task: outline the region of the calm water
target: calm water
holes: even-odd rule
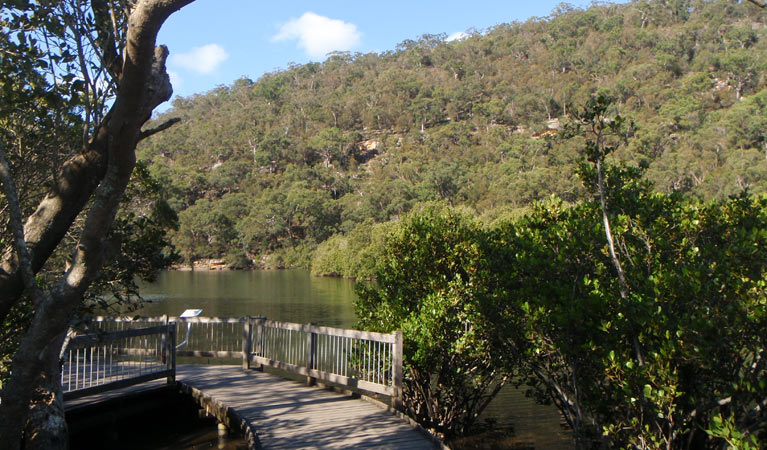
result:
[[[203,309],[202,316],[217,317],[263,316],[275,320],[348,328],[352,327],[356,321],[353,304],[356,297],[353,282],[345,279],[313,277],[306,270],[268,270],[264,271],[168,271],[161,274],[156,282],[141,287],[142,296],[151,302],[136,313],[146,316],[172,315],[177,316],[187,309]],[[505,387],[486,410],[485,418],[496,421],[501,428],[499,433],[484,434],[452,444],[452,448],[521,448],[552,449],[571,448],[568,432],[560,426],[559,414],[555,408],[539,406],[524,396],[524,391]],[[506,431],[510,425],[514,427],[514,438]]]
[[[355,296],[353,282],[341,279],[313,277],[305,270],[268,270],[264,271],[168,271],[161,273],[156,282],[141,287],[142,296],[151,302],[136,313],[146,316],[169,315],[179,316],[185,309],[203,309],[202,316],[217,317],[264,316],[272,320],[306,323],[312,322],[319,325],[350,328],[356,320],[353,307]]]

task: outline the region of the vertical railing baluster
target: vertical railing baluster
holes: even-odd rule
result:
[[[250,369],[250,360],[252,340],[252,332],[251,319],[249,315],[243,323],[242,342],[242,369]]]
[[[320,371],[324,370],[324,348],[325,350],[324,343],[324,336],[320,334],[316,334],[317,342],[317,360],[315,361],[316,365],[316,369]]]
[[[176,325],[173,323],[167,326],[167,337],[166,341],[167,345],[165,350],[166,352],[166,367],[170,372],[167,378],[167,383],[171,384],[175,383],[176,373]]]
[[[394,409],[401,410],[402,406],[403,365],[403,338],[402,331],[394,331],[394,339],[392,363],[393,393],[392,400],[392,406]]]
[[[333,373],[337,374],[338,372],[338,336],[334,336],[333,339],[332,359],[333,363]]]
[[[124,366],[121,377],[124,379],[134,370],[134,359],[130,353],[126,350],[133,347],[133,338],[127,338],[125,344],[126,351],[124,356],[126,364]]]
[[[211,323],[207,322],[208,332],[208,337],[209,335],[208,341],[208,345],[203,347],[203,348],[207,347],[208,349],[212,348],[212,343],[214,339],[214,330]]]
[[[349,372],[350,354],[350,340],[348,337],[344,337],[345,344],[344,361],[344,376],[348,376]]]
[[[102,384],[103,382],[103,372],[102,368],[103,364],[102,352],[101,350],[105,348],[106,343],[104,343],[98,348],[97,349],[97,384]]]

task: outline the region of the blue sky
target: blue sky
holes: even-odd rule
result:
[[[417,38],[426,33],[433,34],[444,33],[451,35],[473,28],[481,31],[498,24],[547,16],[560,2],[556,0],[525,1],[477,0],[472,1],[434,0],[342,1],[268,1],[246,0],[197,0],[169,18],[159,34],[158,43],[167,45],[171,53],[168,65],[176,95],[186,96],[207,91],[219,85],[226,85],[243,76],[256,80],[265,73],[287,68],[290,63],[302,64],[311,61],[323,61],[329,51],[376,52],[392,50],[402,41]],[[590,1],[570,2],[577,7],[587,7]]]

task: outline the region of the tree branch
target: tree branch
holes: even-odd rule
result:
[[[106,172],[110,142],[125,143],[135,149],[141,125],[149,119],[154,108],[171,97],[172,89],[165,68],[167,49],[163,46],[155,47],[156,34],[164,20],[171,14],[194,0],[151,0],[138,3],[130,20],[131,25],[141,24],[142,39],[135,36],[122,52],[125,56],[124,67],[120,72],[120,89],[112,107],[97,126],[92,140],[82,152],[74,156],[64,164],[53,189],[40,203],[35,211],[27,220],[24,226],[25,239],[31,256],[33,273],[39,271],[45,263],[93,194]],[[19,269],[18,255],[10,250],[5,252],[0,267],[0,321],[4,320],[10,310],[20,297],[24,286]],[[125,116],[136,117],[130,125],[121,121]],[[115,134],[123,134],[116,139]],[[129,133],[121,133],[129,130],[134,130]]]
[[[42,297],[42,293],[35,283],[35,277],[32,267],[31,257],[28,250],[24,237],[23,222],[23,217],[18,197],[18,192],[7,161],[3,143],[0,141],[0,181],[2,181],[3,188],[8,204],[10,220],[9,225],[13,235],[14,247],[19,260],[20,270],[20,274],[24,285],[32,295],[34,303],[38,303]]]
[[[71,158],[64,164],[53,189],[40,203],[34,213],[28,217],[24,226],[24,236],[31,259],[31,267],[34,273],[39,271],[68,231],[72,223],[88,201],[104,176],[107,159],[107,135],[106,124],[101,124],[94,139],[84,151]],[[18,254],[10,249],[6,252],[0,267],[0,321],[2,321],[19,298],[24,286],[19,267]]]
[[[95,155],[96,164],[88,160],[82,161],[85,169],[93,169],[105,157],[107,166],[104,172],[95,170],[95,179],[68,179],[72,183],[61,187],[72,190],[83,184],[96,183],[98,187],[73,256],[71,265],[37,306],[34,317],[13,359],[12,374],[7,384],[3,385],[0,407],[0,435],[9,450],[20,449],[22,431],[37,381],[42,376],[58,381],[58,364],[49,365],[44,354],[57,356],[67,327],[74,310],[81,301],[85,291],[98,274],[104,261],[107,234],[112,225],[136,161],[135,149],[143,125],[150,116],[158,101],[172,92],[165,69],[166,47],[155,47],[157,33],[169,15],[194,0],[139,0],[130,15],[124,62],[120,77],[119,90],[112,108],[93,138],[103,144]],[[50,220],[57,219],[64,234],[91,196],[91,190],[84,197],[84,202],[69,209],[62,209],[61,205],[51,204],[56,210]],[[0,289],[3,306],[15,304],[16,298]],[[17,255],[14,273],[3,272],[7,279],[19,276],[17,271],[22,255]],[[35,214],[47,215],[44,205],[50,196],[45,198]],[[51,253],[61,239],[51,242]],[[47,229],[52,223],[44,220],[41,225]],[[72,197],[78,197],[77,193],[70,192]],[[47,230],[36,230],[41,235]]]
[[[172,118],[163,123],[157,127],[142,131],[137,140],[141,141],[155,134],[165,130],[175,125],[176,124],[181,122],[181,118]]]
[[[118,52],[117,46],[119,37],[112,6],[107,4],[106,0],[92,0],[92,9],[97,33],[98,47],[101,53],[100,58],[104,67],[113,79],[119,79],[122,68],[122,59]]]
[[[751,3],[755,5],[760,8],[767,8],[767,2],[761,2],[757,0],[747,0]]]

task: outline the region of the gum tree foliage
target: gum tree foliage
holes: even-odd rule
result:
[[[312,261],[312,274],[317,275],[346,276],[361,280],[370,280],[374,278],[375,270],[378,256],[383,250],[387,233],[393,227],[397,225],[393,222],[387,222],[376,224],[371,219],[357,225],[351,230],[345,234],[336,234],[320,244],[314,254]]]
[[[92,285],[120,276],[129,293],[131,281],[122,275],[134,256],[157,255],[146,240],[163,241],[151,220],[167,214],[142,201],[143,192],[152,191],[151,182],[123,196],[129,188],[136,163],[135,146],[142,139],[174,124],[174,119],[153,129],[141,129],[157,105],[169,98],[172,91],[165,68],[168,49],[155,45],[156,35],[165,18],[192,0],[91,1],[21,1],[2,2],[0,41],[1,88],[20,106],[9,108],[3,96],[0,163],[4,208],[3,219],[10,232],[0,266],[0,322],[5,327],[20,315],[31,314],[32,319],[19,338],[8,379],[0,393],[0,435],[6,448],[18,448],[26,425],[24,448],[49,448],[66,446],[58,376],[58,357],[67,327]],[[123,200],[132,202],[134,213],[118,213]],[[58,275],[50,278],[42,275],[59,262]],[[39,190],[26,190],[29,183],[44,187]],[[41,165],[26,166],[26,161],[41,161]],[[66,255],[66,265],[56,255]],[[40,159],[48,152],[50,161]]]
[[[253,81],[246,79],[176,102],[173,110],[160,118],[183,115],[185,123],[146,142],[139,151],[154,175],[165,177],[171,201],[179,213],[203,197],[215,203],[234,191],[250,195],[253,209],[269,202],[275,191],[288,191],[296,180],[306,181],[310,190],[331,192],[332,201],[341,211],[342,234],[369,219],[382,223],[403,216],[418,202],[443,199],[454,205],[473,207],[481,217],[498,209],[520,208],[554,194],[573,202],[585,193],[576,173],[581,142],[554,139],[557,127],[573,118],[575,112],[597,89],[614,99],[614,111],[637,124],[637,134],[628,146],[621,147],[613,157],[632,164],[648,163],[646,175],[661,192],[681,191],[687,197],[722,200],[748,186],[755,193],[765,192],[767,181],[755,150],[762,149],[759,114],[752,114],[737,133],[724,118],[741,116],[744,102],[759,108],[753,99],[766,89],[767,13],[746,2],[724,0],[640,1],[619,4],[595,4],[585,10],[563,4],[546,17],[497,26],[460,40],[440,42],[441,36],[426,36],[401,44],[397,50],[381,53],[332,55],[325,62],[291,66]],[[272,234],[243,236],[241,231],[226,253],[246,253],[257,262],[299,246],[314,247],[303,238],[274,240]]]

